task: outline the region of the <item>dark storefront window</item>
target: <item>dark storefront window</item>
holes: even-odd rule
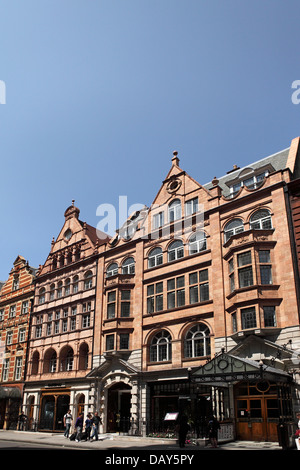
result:
[[[148,435],[163,436],[168,434],[170,436],[175,431],[176,421],[167,421],[164,419],[167,413],[179,413],[179,415],[186,415],[191,429],[190,433],[194,438],[205,437],[207,430],[207,422],[212,414],[216,415],[220,421],[229,418],[228,414],[229,406],[229,398],[228,389],[223,388],[211,387],[194,383],[188,381],[174,382],[154,383],[149,384],[150,389],[151,405],[150,421],[148,423]]]
[[[63,418],[64,414],[69,410],[70,396],[67,394],[58,394],[56,395],[46,395],[42,398],[41,409],[41,413],[39,423],[39,429],[50,431],[60,431],[64,429]]]

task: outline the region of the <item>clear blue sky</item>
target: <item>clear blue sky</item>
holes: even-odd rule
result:
[[[6,104],[0,106],[1,181],[0,280],[6,280],[15,258],[20,254],[36,267],[44,262],[49,252],[52,238],[57,236],[64,221],[64,212],[73,199],[81,211],[80,218],[94,226],[100,221],[95,212],[99,204],[106,203],[117,204],[119,195],[127,195],[129,204],[140,203],[150,205],[170,167],[173,150],[178,150],[181,167],[202,184],[226,173],[235,164],[242,166],[288,147],[292,139],[300,135],[300,106],[291,103],[292,81],[300,79],[300,2],[290,0],[0,0],[0,79],[6,83]]]

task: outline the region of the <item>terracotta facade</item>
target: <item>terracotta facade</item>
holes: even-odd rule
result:
[[[52,241],[51,250],[45,263],[38,270],[36,281],[27,372],[27,384],[23,399],[27,414],[32,418],[35,428],[56,431],[63,429],[63,416],[71,406],[76,415],[81,411],[88,412],[93,405],[90,382],[86,377],[92,366],[96,280],[97,253],[99,244],[95,229],[79,219],[79,210],[73,204],[65,211],[65,222],[56,240]]]
[[[271,422],[266,416],[275,412],[267,407],[279,398],[274,392],[275,382],[285,390],[288,380],[287,373],[294,367],[293,352],[299,345],[299,320],[296,287],[298,281],[294,270],[286,194],[287,186],[298,172],[298,139],[294,140],[290,148],[241,169],[236,167],[221,179],[214,178],[210,184],[200,185],[179,166],[178,154],[174,152],[171,168],[150,208],[132,215],[99,256],[96,320],[99,330],[94,343],[94,369],[90,374],[98,383],[97,404],[101,411],[104,428],[109,431],[118,429],[117,416],[133,419],[140,432],[148,433],[162,423],[167,412],[185,412],[193,423],[200,427],[212,411],[216,413],[233,436],[255,439],[256,434],[267,440],[277,440],[276,418]],[[236,428],[233,423],[237,419],[235,398],[238,380],[219,387],[208,386],[203,380],[199,371],[217,355],[229,352],[240,359],[255,361],[254,369],[259,362],[275,371],[266,395],[258,398],[264,423],[258,431],[246,433],[243,418]],[[213,410],[207,405],[209,400],[214,403]],[[126,266],[130,257],[131,273]],[[286,421],[292,419],[290,411],[286,416]],[[216,405],[222,401],[222,407],[217,410]],[[127,310],[122,307],[123,302],[127,302]],[[294,406],[299,406],[295,395]]]
[[[44,264],[40,266],[35,279],[34,304],[30,320],[30,334],[23,408],[37,430],[61,431],[63,413],[70,407],[75,418],[80,411],[98,411],[102,419],[101,431],[148,435],[158,432],[173,433],[174,423],[165,420],[168,412],[188,415],[195,437],[201,439],[205,434],[207,420],[211,413],[216,414],[222,424],[221,435],[222,439],[277,440],[277,425],[281,419],[290,427],[295,412],[300,410],[298,393],[300,336],[299,323],[299,182],[300,170],[299,138],[293,140],[289,148],[240,168],[235,165],[226,175],[213,178],[210,183],[200,184],[181,167],[177,152],[173,153],[171,166],[151,205],[133,213],[111,238],[79,220],[79,209],[72,204],[65,212],[65,222]]]

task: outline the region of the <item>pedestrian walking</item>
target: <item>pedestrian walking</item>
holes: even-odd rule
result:
[[[26,415],[22,411],[18,419],[19,421],[19,430],[22,431],[26,430],[27,419],[28,419]]]
[[[76,436],[75,440],[76,442],[80,442],[81,440],[81,436],[83,428],[83,413],[80,413],[77,419],[75,424],[76,432]]]
[[[86,440],[90,440],[91,439],[92,421],[92,415],[93,414],[89,413],[85,421],[85,428]]]
[[[71,412],[71,410],[67,410],[69,411],[64,415],[64,423],[65,429],[64,436],[65,438],[69,438],[69,434],[73,418]]]
[[[190,426],[189,426],[187,417],[184,415],[180,417],[177,428],[179,440],[179,447],[185,447],[186,437],[189,430],[190,430]]]
[[[299,450],[300,450],[300,413],[297,413],[296,416],[297,421],[296,422],[296,426],[297,428],[295,433],[295,437],[296,449]]]
[[[218,421],[215,416],[212,416],[209,421],[208,424],[208,436],[210,440],[212,447],[216,448],[217,446],[218,448],[218,430],[220,429],[220,425]]]
[[[91,439],[92,441],[95,436],[95,440],[98,440],[98,438],[99,424],[101,424],[101,419],[98,414],[98,412],[96,412],[95,411],[94,416],[91,421],[92,421],[92,432]]]

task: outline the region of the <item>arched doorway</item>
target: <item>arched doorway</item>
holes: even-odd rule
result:
[[[130,425],[130,417],[131,395],[131,387],[123,382],[115,384],[108,389],[107,412],[107,432],[128,432]]]
[[[84,413],[85,399],[85,398],[84,394],[80,394],[77,399],[77,416],[78,416],[82,413]]]

